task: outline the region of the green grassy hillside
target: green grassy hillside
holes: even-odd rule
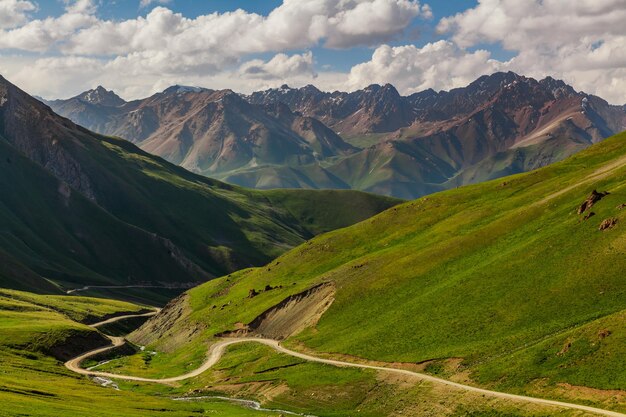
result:
[[[435,360],[432,372],[442,371],[446,358],[463,358],[458,373],[486,385],[500,385],[517,390],[529,390],[531,385],[547,379],[547,384],[582,384],[591,388],[626,390],[626,370],[620,365],[607,374],[606,368],[622,360],[620,320],[626,305],[626,233],[626,210],[617,207],[626,202],[626,134],[618,135],[558,164],[526,174],[443,192],[398,206],[354,226],[319,236],[276,259],[265,267],[238,272],[189,290],[188,312],[166,333],[152,339],[155,346],[167,346],[178,330],[198,325],[205,331],[194,340],[199,347],[218,332],[237,328],[236,323],[249,323],[262,312],[286,298],[322,282],[332,282],[336,285],[335,301],[316,326],[291,338],[287,343],[321,352],[339,353],[386,361],[417,362]],[[587,220],[575,212],[593,189],[611,192],[590,209],[596,214]],[[615,227],[600,232],[599,225],[607,218],[618,219]],[[169,367],[179,358],[189,357],[173,351]],[[193,343],[180,350],[193,352]],[[261,293],[249,298],[251,288]],[[140,330],[136,337],[147,337]],[[609,332],[596,333],[606,327]]]
[[[358,222],[398,202],[397,200],[351,192],[285,191],[280,194],[255,191],[232,186],[194,174],[148,154],[125,140],[97,135],[55,114],[47,107],[0,77],[0,94],[3,103],[0,109],[0,232],[0,285],[25,290],[50,292],[87,285],[128,285],[132,284],[175,285],[196,284],[240,268],[262,264],[319,233]],[[144,300],[162,299],[159,295],[148,293]],[[329,204],[310,203],[319,199]]]
[[[161,416],[222,415],[237,417],[274,416],[279,414],[253,411],[223,401],[213,400],[192,403],[171,401],[171,399],[106,388],[87,378],[80,377],[67,370],[51,353],[58,353],[64,349],[78,349],[78,353],[89,349],[89,340],[98,342],[97,331],[80,323],[84,321],[97,320],[115,313],[140,311],[143,307],[117,301],[81,297],[45,296],[16,291],[0,290],[0,404],[0,416],[44,416],[48,417],[97,415],[115,417],[157,415]],[[100,344],[106,344],[107,340],[100,336]]]
[[[261,345],[233,346],[214,368],[197,377],[172,386],[115,381],[109,381],[107,386],[101,386],[105,381],[79,376],[68,371],[50,352],[58,353],[59,349],[88,348],[83,342],[98,332],[80,322],[99,321],[112,314],[140,311],[143,307],[117,301],[82,297],[48,296],[16,291],[0,290],[0,416],[58,416],[79,417],[96,414],[100,416],[173,416],[213,415],[235,417],[271,416],[276,417],[287,415],[282,411],[255,411],[227,401],[207,398],[195,401],[177,401],[172,399],[183,396],[215,395],[262,400],[265,408],[291,411],[330,417],[351,416],[357,408],[360,415],[367,417],[395,414],[410,415],[425,411],[439,415],[464,416],[530,416],[549,415],[550,408],[533,405],[518,404],[482,398],[478,395],[452,391],[425,383],[420,384],[372,371],[345,369],[310,363],[274,352]],[[107,369],[107,363],[99,365],[97,369]],[[581,415],[567,412],[563,416]]]

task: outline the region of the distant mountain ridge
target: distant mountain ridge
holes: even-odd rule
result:
[[[336,134],[317,120],[291,112],[288,107],[269,104],[261,106],[253,105],[231,90],[218,91],[195,87],[173,86],[146,99],[129,102],[85,100],[97,94],[97,90],[92,90],[69,100],[49,102],[53,109],[102,134],[126,138],[139,145],[145,150],[198,173],[213,176],[220,173],[266,165],[300,166],[310,164],[327,157],[343,156],[356,152],[356,148],[345,142]]]
[[[599,97],[578,92],[562,81],[548,77],[540,81],[509,72],[482,76],[466,87],[438,92],[430,89],[404,97],[391,85],[374,85],[352,92],[323,92],[311,85],[300,88],[281,87],[244,95],[195,87],[174,86],[149,98],[121,104],[92,103],[82,98],[95,96],[94,90],[69,100],[49,102],[54,110],[100,133],[127,138],[147,150],[193,171],[232,183],[257,188],[326,188],[355,189],[405,198],[413,198],[439,190],[534,169],[562,159],[626,128],[626,107],[611,105]]]

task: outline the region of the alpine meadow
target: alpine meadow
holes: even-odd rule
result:
[[[232,417],[471,417],[626,416],[626,64],[626,3],[622,0],[459,0],[290,0],[197,2],[190,0],[0,0],[0,417],[183,417],[209,415]]]

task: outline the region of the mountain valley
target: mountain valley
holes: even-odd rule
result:
[[[159,295],[157,290],[146,289],[137,301],[163,301],[175,292],[243,267],[262,264],[288,249],[319,233],[354,223],[395,204],[397,200],[349,191],[309,191],[305,190],[261,192],[243,189],[193,174],[140,150],[127,141],[97,135],[53,113],[49,108],[5,80],[0,78],[0,147],[2,151],[0,183],[3,197],[0,209],[0,255],[3,260],[0,272],[2,286],[30,291],[57,292],[81,288],[86,285],[123,287],[131,285],[162,286],[168,295]]]
[[[0,417],[626,417],[626,28],[626,0],[437,1],[419,0],[221,0],[0,0]]]
[[[429,170],[408,173],[424,178],[438,171],[461,176],[454,188],[407,202],[350,190],[250,190],[186,171],[121,139],[92,133],[55,113],[2,78],[0,85],[0,140],[2,180],[0,284],[17,290],[0,289],[0,359],[0,399],[21,414],[81,416],[95,403],[104,415],[183,415],[212,413],[231,416],[282,415],[348,416],[413,415],[482,416],[591,415],[621,416],[626,410],[622,373],[624,239],[626,160],[625,133],[601,140],[621,123],[619,109],[594,98],[585,101],[560,83],[525,81],[511,90],[549,84],[553,92],[538,103],[552,102],[540,123],[506,111],[507,93],[490,95],[494,105],[472,113],[472,122],[502,127],[495,120],[518,119],[511,133],[492,133],[510,148],[489,160],[487,142],[471,128],[461,129],[457,119],[440,122],[457,130],[433,130],[420,140],[408,138],[416,123],[394,132],[397,138],[360,150],[315,119],[281,101],[252,104],[234,93],[176,87],[175,98],[155,97],[153,105],[133,104],[175,113],[201,99],[196,116],[217,105],[220,131],[234,126],[244,128],[246,138],[262,122],[285,134],[272,145],[266,130],[253,145],[279,146],[286,140],[297,157],[330,161],[359,179],[377,153],[415,155],[431,163]],[[438,149],[479,162],[459,175],[433,156]],[[566,159],[539,169],[473,185],[456,186],[482,180],[485,168],[504,175],[515,162],[521,172],[554,160]],[[125,107],[112,93],[98,89],[79,99],[97,106]],[[236,163],[240,174],[250,175],[249,160],[232,158],[219,163]],[[429,106],[444,118],[447,98]],[[314,166],[289,166],[275,165],[276,172]],[[420,189],[425,194],[439,190],[431,184]],[[524,119],[526,136],[515,140]]]

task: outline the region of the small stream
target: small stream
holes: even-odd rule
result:
[[[251,400],[240,399],[220,396],[198,396],[196,397],[177,397],[171,398],[175,401],[197,401],[213,399],[217,399],[225,401],[236,403],[245,407],[251,409],[258,411],[269,412],[274,412],[288,415],[292,415],[306,417],[318,417],[313,415],[309,414],[298,413],[290,411],[278,409],[273,409],[263,408],[259,402]]]

